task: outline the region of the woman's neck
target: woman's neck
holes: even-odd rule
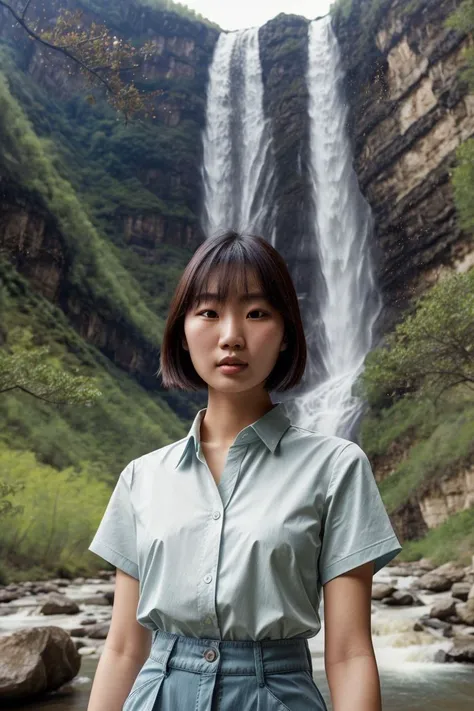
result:
[[[208,403],[205,415],[201,423],[201,441],[217,446],[230,446],[242,429],[259,419],[274,407],[268,392],[264,390],[231,394],[215,391],[209,388],[208,397]]]

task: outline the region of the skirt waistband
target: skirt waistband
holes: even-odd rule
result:
[[[166,677],[171,667],[198,672],[257,676],[260,686],[265,684],[265,674],[295,671],[308,671],[313,673],[312,661],[307,638],[295,638],[257,641],[251,640],[224,640],[182,636],[174,633],[157,630],[153,635],[150,657],[159,664]]]

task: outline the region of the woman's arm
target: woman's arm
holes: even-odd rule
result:
[[[103,651],[96,670],[87,711],[120,711],[139,672],[150,652],[152,635],[151,631],[139,624],[135,618],[139,599],[139,581],[117,568],[114,601],[111,623]]]
[[[333,711],[382,711],[379,675],[372,643],[371,628],[371,595],[374,564],[369,562],[332,579],[324,585],[325,668],[331,695]]]

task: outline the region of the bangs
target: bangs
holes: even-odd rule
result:
[[[188,293],[184,307],[185,311],[197,307],[210,291],[209,282],[215,278],[212,291],[213,297],[220,303],[226,302],[230,292],[248,294],[248,271],[252,270],[255,274],[262,292],[269,298],[263,287],[264,280],[257,267],[240,243],[235,242],[216,253],[209,253],[200,263],[193,277],[192,284]]]

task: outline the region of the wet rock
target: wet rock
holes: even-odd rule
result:
[[[16,607],[6,605],[1,607],[0,608],[0,617],[4,617],[13,614],[18,611]]]
[[[77,651],[78,651],[83,648],[86,647],[86,643],[84,642],[80,639],[73,639],[73,642]]]
[[[422,631],[426,629],[435,631],[444,637],[453,637],[454,633],[451,625],[441,620],[433,618],[427,617],[423,617],[418,620],[414,625],[413,629],[416,631]]]
[[[82,638],[87,636],[87,630],[83,627],[76,627],[68,630],[68,631],[72,637],[78,637]]]
[[[394,591],[395,593],[396,587],[389,585],[377,583],[374,583],[372,587],[372,600],[382,600],[383,598],[387,598],[391,596]]]
[[[456,600],[447,600],[438,602],[432,607],[429,614],[431,618],[436,618],[439,620],[445,620],[449,617],[455,615],[456,611]]]
[[[468,598],[468,596],[472,586],[469,582],[457,582],[452,585],[451,591],[452,597],[465,602]]]
[[[470,626],[474,625],[474,598],[470,598],[466,603],[456,603],[456,613],[461,619],[465,624]]]
[[[459,637],[455,637],[453,646],[446,652],[448,661],[465,662],[474,663],[474,639],[464,639]]]
[[[85,619],[80,621],[80,625],[84,625],[84,626],[97,624],[97,619],[94,617],[90,617],[92,618]]]
[[[465,572],[463,568],[452,563],[448,562],[438,567],[431,571],[433,575],[440,575],[445,577],[453,583],[462,581],[465,577]]]
[[[13,591],[9,591],[4,589],[0,591],[0,603],[8,603],[18,599],[21,597],[21,593]]]
[[[4,637],[0,637],[0,701],[9,701],[33,698],[40,694],[55,690],[75,677],[79,671],[81,663],[79,655],[69,634],[59,627],[48,626],[46,627],[25,629]]]
[[[84,646],[85,647],[82,647],[77,650],[80,656],[88,656],[92,655],[96,653],[96,648],[92,647],[88,647]]]
[[[62,593],[57,585],[50,583],[42,583],[35,586],[34,590],[35,594],[44,593]]]
[[[87,637],[93,639],[106,639],[110,626],[108,623],[98,623],[98,624],[91,627],[92,628],[87,628]]]
[[[104,597],[108,600],[109,604],[109,605],[113,606],[114,602],[114,591],[109,591],[104,593]]]
[[[442,575],[436,574],[432,572],[429,572],[420,577],[418,580],[414,581],[413,586],[417,588],[427,590],[433,592],[444,592],[450,590],[454,582]]]
[[[51,594],[48,598],[42,605],[39,613],[45,615],[66,614],[77,614],[80,612],[80,608],[75,601],[63,595]]]
[[[88,605],[103,606],[109,606],[109,602],[103,594],[97,595],[82,599],[77,601],[80,604]]]
[[[419,604],[419,601],[417,597],[411,593],[407,591],[395,591],[391,597],[386,598],[382,600],[382,604],[389,606],[409,606]]]
[[[434,656],[434,662],[437,663],[445,663],[449,661],[447,654],[444,650],[437,650]]]
[[[406,567],[399,565],[390,568],[390,575],[396,576],[399,577],[406,577],[412,575],[412,570],[410,567]]]

